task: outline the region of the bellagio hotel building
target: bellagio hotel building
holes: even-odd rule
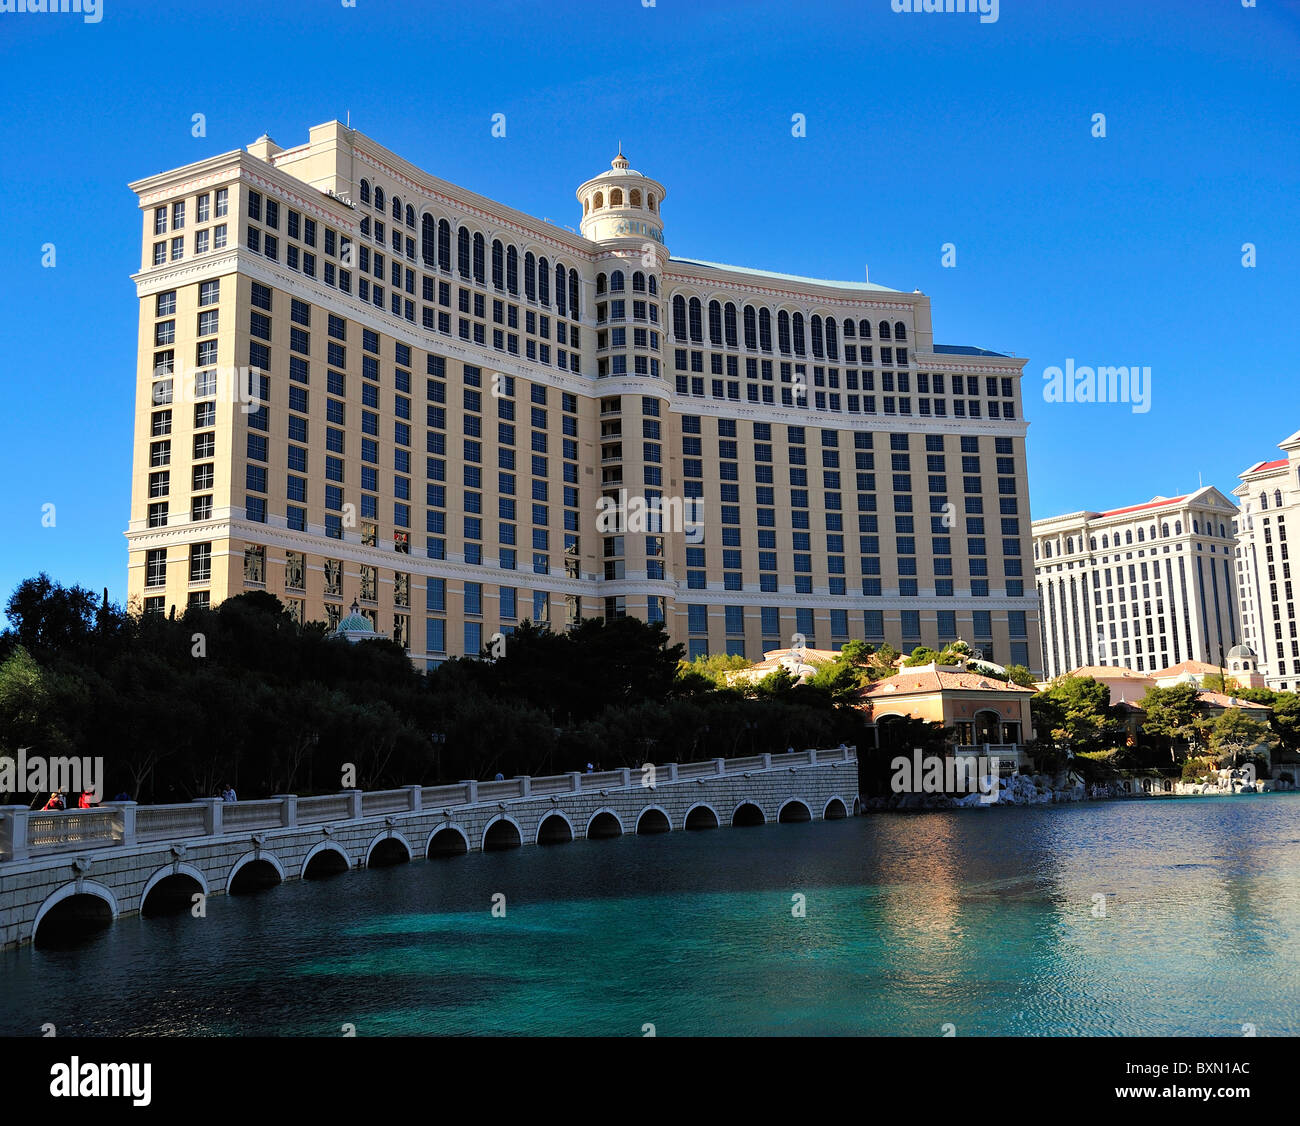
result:
[[[583,618],[629,616],[662,622],[689,653],[761,654],[793,643],[832,649],[855,637],[906,649],[963,638],[996,663],[1041,664],[1019,378],[1025,361],[971,347],[933,344],[929,298],[867,282],[826,281],[673,256],[663,240],[664,185],[630,168],[625,157],[579,187],[580,235],[438,179],[337,121],[311,128],[309,142],[286,150],[269,140],[138,181],[143,263],[134,278],[140,302],[128,607],[137,612],[178,612],[253,590],[272,592],[298,621],[337,624],[353,603],[421,667],[491,648],[526,618],[561,630]]]

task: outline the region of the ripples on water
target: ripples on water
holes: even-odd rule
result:
[[[0,1033],[34,1036],[49,1021],[64,1035],[337,1035],[348,1022],[362,1035],[437,1034],[641,1035],[647,1023],[660,1035],[876,1034],[937,1036],[950,1023],[958,1035],[1239,1035],[1247,1022],[1264,1034],[1300,1034],[1300,795],[1260,796],[862,817],[843,821],[617,839],[467,856],[346,874],[208,902],[208,917],[127,918],[72,951],[18,950],[0,956]],[[506,918],[491,917],[491,895],[506,895]],[[806,918],[791,914],[795,894],[806,898]]]

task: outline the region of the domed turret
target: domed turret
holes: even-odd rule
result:
[[[600,242],[618,239],[664,243],[660,207],[665,194],[663,185],[631,168],[620,146],[609,170],[580,185],[576,195],[583,208],[581,231],[584,237]]]

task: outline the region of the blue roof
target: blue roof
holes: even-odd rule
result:
[[[671,261],[704,268],[726,270],[779,280],[853,290],[887,292],[896,293],[900,291],[870,282],[853,282],[822,279],[719,263],[680,257],[674,255]]]
[[[971,346],[940,345],[935,344],[932,349],[935,354],[945,354],[1010,358],[1003,354]]]

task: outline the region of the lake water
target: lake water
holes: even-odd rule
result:
[[[740,1035],[828,1034],[967,1035],[1241,1035],[1246,1024],[1262,1035],[1300,1035],[1300,794],[875,815],[840,821],[594,841],[410,863],[208,901],[206,917],[127,918],[70,950],[21,949],[0,955],[0,1034],[37,1035],[46,1021],[66,1035],[338,1035],[350,1023],[358,1036],[465,1034],[620,1035]],[[504,895],[505,917],[491,913],[496,894]]]

